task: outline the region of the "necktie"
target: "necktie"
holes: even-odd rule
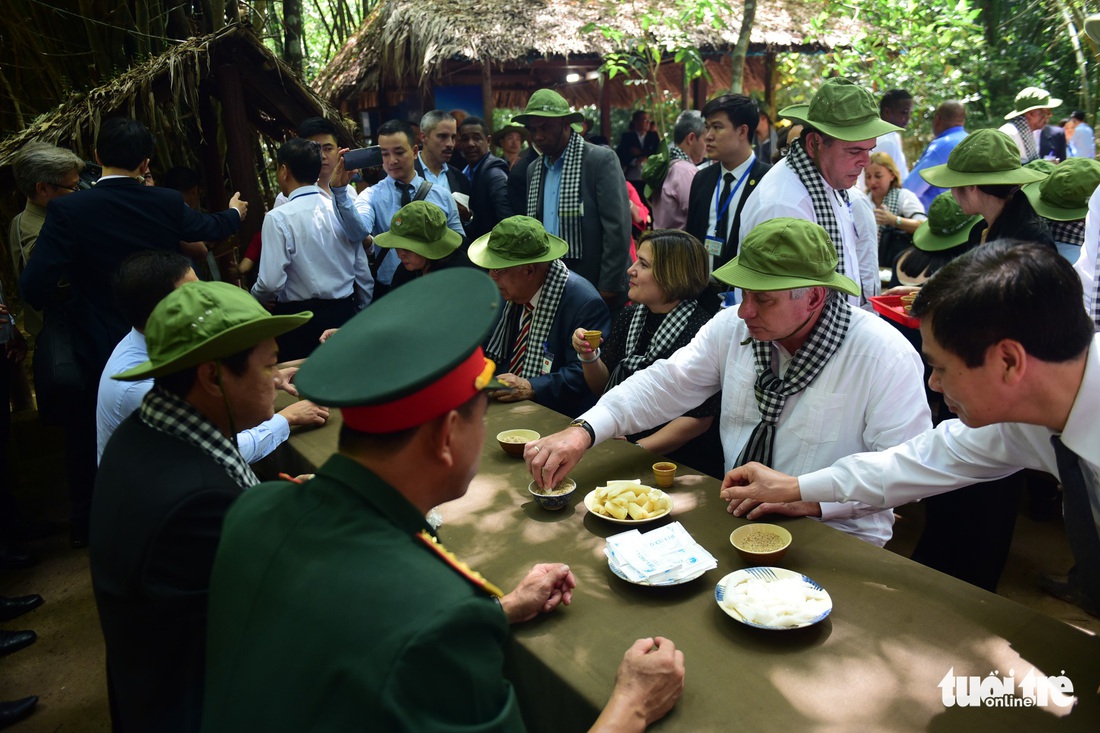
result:
[[[1072,573],[1080,593],[1090,600],[1095,607],[1100,607],[1100,542],[1079,457],[1063,444],[1059,436],[1054,435],[1051,439],[1057,461],[1059,475],[1063,488],[1063,510],[1066,533],[1076,564]]]
[[[404,206],[412,202],[412,185],[397,181],[394,183],[400,191],[400,206]]]
[[[724,185],[721,192],[719,202],[719,207],[722,211],[721,216],[716,223],[716,235],[726,240],[727,236],[729,213],[729,207],[726,203],[729,198],[734,177],[733,173],[728,172],[723,175]]]
[[[532,322],[532,315],[535,307],[530,303],[526,303],[521,317],[516,339],[509,365],[509,372],[513,374],[519,374],[526,354]]]

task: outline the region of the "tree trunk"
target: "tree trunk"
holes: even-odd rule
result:
[[[736,45],[731,56],[731,92],[735,94],[743,93],[744,68],[756,10],[756,0],[745,0],[741,27]]]
[[[284,61],[301,76],[304,69],[304,53],[303,49],[304,35],[301,0],[283,0],[284,51]]]

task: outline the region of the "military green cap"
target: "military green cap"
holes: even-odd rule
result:
[[[914,246],[921,250],[931,252],[942,251],[963,244],[968,241],[971,230],[983,218],[978,215],[969,216],[964,213],[950,191],[939,194],[930,204],[927,219],[919,225],[913,236]]]
[[[669,147],[667,139],[662,139],[657,151],[648,157],[642,169],[642,179],[645,185],[645,196],[648,200],[662,183],[667,174],[671,164]]]
[[[818,286],[822,286],[858,296],[862,290],[853,280],[836,272],[838,261],[836,247],[826,231],[818,224],[802,219],[780,217],[765,221],[754,228],[740,244],[739,254],[712,274],[718,280],[749,291],[776,291]]]
[[[1021,165],[1019,149],[1011,137],[999,130],[985,129],[972,133],[962,140],[950,153],[947,163],[920,171],[922,178],[934,186],[945,188],[982,185],[1020,185],[1043,179],[1045,175],[1037,171],[1025,168]]]
[[[413,201],[397,211],[392,217],[389,231],[375,236],[373,241],[378,247],[407,249],[431,260],[439,260],[451,254],[461,245],[462,237],[447,226],[446,214],[438,205],[425,201]]]
[[[525,142],[529,139],[529,134],[523,125],[515,123],[514,120],[492,133],[491,140],[495,146],[500,147],[504,136],[512,132],[518,133]]]
[[[132,381],[169,375],[205,362],[219,360],[249,349],[266,340],[286,333],[308,321],[313,315],[308,311],[293,315],[273,316],[250,294],[238,287],[222,282],[193,282],[182,285],[157,304],[147,321],[145,333],[149,359],[140,365],[114,376],[117,380]]]
[[[780,111],[780,116],[802,123],[839,140],[851,142],[869,140],[890,132],[904,129],[881,119],[878,105],[870,91],[845,78],[831,78],[824,81],[811,99],[810,103],[790,106]]]
[[[1050,93],[1038,87],[1028,87],[1017,94],[1013,110],[1004,116],[1004,120],[1010,120],[1035,109],[1059,107],[1062,103],[1061,99],[1051,97]]]
[[[1069,158],[1056,166],[1054,171],[1044,180],[1026,185],[1023,189],[1036,212],[1042,217],[1057,221],[1073,221],[1084,219],[1088,212],[1088,203],[1092,194],[1100,184],[1100,161],[1087,158]]]
[[[1024,168],[1036,171],[1048,175],[1053,172],[1056,166],[1055,162],[1041,158],[1039,158],[1024,164]]]
[[[301,396],[323,405],[341,408],[344,425],[364,433],[390,433],[420,425],[468,402],[482,390],[507,388],[493,379],[495,364],[484,356],[481,345],[498,317],[501,305],[498,288],[487,275],[470,268],[455,268],[430,274],[402,286],[354,317],[312,353],[297,374],[294,381]]]
[[[572,111],[566,99],[556,91],[549,89],[540,89],[532,94],[523,113],[513,117],[513,122],[524,126],[534,118],[556,118],[563,119],[569,123],[581,122],[583,118],[583,113]]]
[[[547,262],[561,258],[569,250],[566,240],[547,233],[541,222],[531,217],[517,215],[502,220],[489,233],[478,238],[469,247],[469,258],[474,264],[486,269],[502,269],[520,265]]]

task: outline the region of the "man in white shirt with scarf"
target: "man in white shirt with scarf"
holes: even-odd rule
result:
[[[930,415],[923,389],[923,366],[917,353],[897,331],[874,316],[850,305],[843,296],[859,291],[853,280],[836,272],[836,248],[821,227],[802,219],[782,218],[763,223],[743,240],[738,256],[714,273],[715,278],[744,291],[741,306],[724,310],[703,327],[690,344],[605,393],[597,405],[564,430],[528,445],[524,455],[535,481],[551,486],[568,474],[591,445],[668,421],[721,389],[720,431],[727,470],[753,460],[774,466],[822,467],[853,452],[883,449],[900,443],[930,428]],[[892,535],[893,514],[859,503],[809,502],[765,507],[786,514],[810,516],[881,547]]]
[[[865,206],[856,211],[849,192],[868,163],[870,151],[876,146],[878,136],[902,129],[880,118],[878,106],[870,92],[846,79],[830,78],[824,82],[807,105],[795,105],[781,110],[780,115],[805,126],[801,137],[792,144],[788,156],[774,166],[750,195],[742,211],[740,229],[742,239],[762,222],[779,217],[802,218],[822,226],[836,246],[838,260],[837,271],[857,281],[859,289],[848,297],[852,305],[861,305],[878,290],[877,229],[865,215]]]

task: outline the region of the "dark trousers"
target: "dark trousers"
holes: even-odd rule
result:
[[[97,391],[93,386],[74,403],[63,424],[65,436],[65,464],[70,504],[70,521],[74,528],[88,530],[93,490],[97,469],[96,407]]]
[[[274,315],[290,315],[308,311],[312,311],[313,317],[307,323],[277,338],[280,361],[286,361],[305,358],[318,346],[321,334],[328,329],[341,327],[357,313],[355,295],[336,300],[314,299],[299,301],[277,303],[273,309]]]

